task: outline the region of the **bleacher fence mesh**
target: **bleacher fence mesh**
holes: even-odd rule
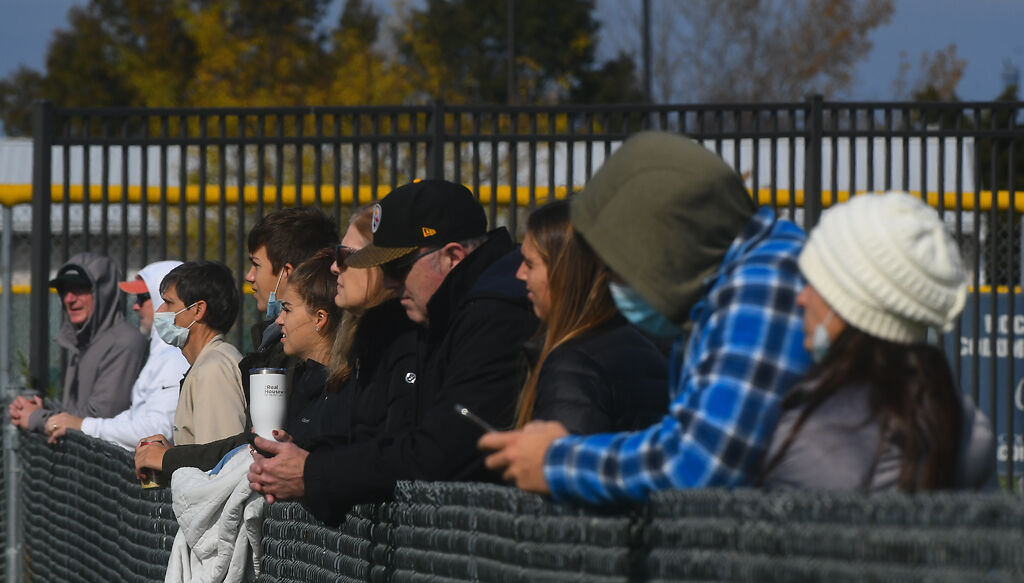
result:
[[[604,583],[634,581],[1015,581],[1024,580],[1024,500],[1007,492],[862,495],[854,492],[774,492],[712,489],[661,493],[644,506],[596,509],[554,503],[548,498],[494,484],[399,482],[392,503],[357,505],[336,529],[318,521],[299,503],[274,503],[264,515],[260,582],[356,582],[397,583],[462,581],[542,583],[558,581],[594,581]],[[21,468],[19,505],[24,526],[21,559],[26,581],[162,581],[177,528],[168,489],[143,490],[135,479],[131,452],[73,431],[58,445],[49,445],[42,435],[20,433],[18,456]]]

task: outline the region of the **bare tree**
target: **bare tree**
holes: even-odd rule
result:
[[[913,69],[905,52],[901,52],[899,71],[893,83],[893,90],[896,98],[933,101],[947,101],[956,99],[956,91],[966,68],[966,61],[957,56],[957,48],[954,43],[932,53],[924,52],[920,55],[916,78],[912,82],[910,79]]]
[[[655,99],[659,101],[796,101],[813,92],[831,96],[851,85],[857,64],[868,55],[872,45],[869,36],[872,31],[889,20],[893,12],[893,0],[685,0],[652,0],[652,68],[655,79]],[[635,2],[616,2],[603,5],[606,18],[626,23],[611,40],[619,45],[615,48],[639,54],[640,6]]]

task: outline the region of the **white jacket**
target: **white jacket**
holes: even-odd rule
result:
[[[111,418],[83,418],[81,430],[88,435],[114,443],[133,451],[140,438],[161,433],[169,438],[172,434],[173,420],[177,404],[181,379],[190,366],[179,349],[169,345],[160,339],[154,328],[150,333],[149,355],[132,388],[130,408]],[[155,312],[163,303],[159,293],[160,283],[169,271],[182,263],[178,261],[162,261],[147,265],[139,273],[149,290]]]
[[[259,574],[261,528],[265,502],[262,496],[250,489],[247,474],[252,461],[247,445],[243,444],[227,454],[216,467],[208,473],[192,467],[181,467],[173,473],[171,486],[173,509],[179,525],[172,547],[165,577],[165,583],[207,582],[236,582],[254,580]]]

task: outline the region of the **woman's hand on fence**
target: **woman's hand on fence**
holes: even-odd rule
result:
[[[304,468],[309,452],[290,442],[278,442],[256,437],[253,442],[257,449],[272,456],[266,457],[257,452],[252,453],[254,461],[248,474],[251,489],[264,495],[268,504],[278,500],[301,498],[305,494],[304,479]]]
[[[40,397],[34,396],[28,399],[22,396],[18,396],[12,402],[9,408],[9,415],[13,424],[27,430],[30,417],[33,412],[43,407],[43,402]]]
[[[136,447],[135,452],[135,466],[137,478],[141,480],[147,479],[149,472],[146,470],[162,471],[162,462],[164,455],[172,446],[168,444],[168,439],[161,434],[157,434],[142,439]]]
[[[548,448],[556,439],[569,435],[566,429],[560,422],[534,421],[526,425],[522,430],[516,431],[486,433],[478,442],[478,447],[482,450],[496,450],[485,459],[485,466],[492,470],[501,471],[504,479],[515,483],[520,489],[550,495],[550,490],[543,473],[543,462]]]
[[[81,430],[82,418],[65,413],[59,413],[49,417],[45,425],[45,431],[49,436],[48,443],[53,444],[57,443],[66,433],[67,429],[72,429]]]

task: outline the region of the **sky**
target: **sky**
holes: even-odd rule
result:
[[[950,44],[957,44],[957,55],[968,63],[957,93],[964,100],[991,100],[1003,89],[1004,62],[1011,63],[1024,73],[1024,0],[896,0],[896,11],[890,23],[875,30],[871,36],[874,46],[870,55],[858,68],[857,79],[845,99],[864,100],[889,100],[894,98],[892,84],[899,71],[901,50],[906,52],[909,62],[916,67],[921,53],[939,50]],[[0,77],[5,77],[21,64],[39,70],[44,69],[46,49],[55,29],[67,26],[67,11],[74,4],[84,4],[86,0],[0,0]],[[627,0],[598,0],[600,15],[608,12],[606,3]],[[332,12],[337,15],[343,0],[335,0]],[[623,31],[616,30],[616,38],[623,39]],[[376,0],[377,4],[387,6],[387,0]],[[625,26],[616,22],[605,26]],[[659,0],[671,2],[684,0]]]

